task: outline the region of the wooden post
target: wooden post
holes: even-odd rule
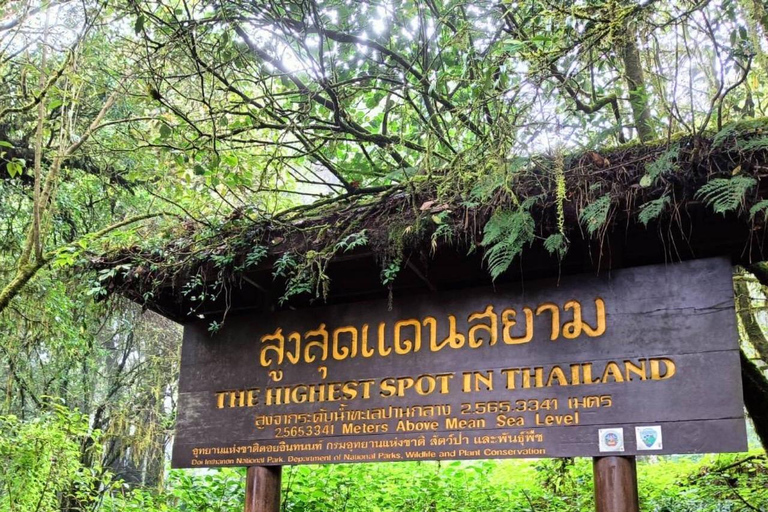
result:
[[[610,456],[606,457],[594,457],[593,462],[594,490],[596,512],[639,512],[636,460],[634,456]]]
[[[281,503],[281,478],[282,466],[252,466],[247,469],[246,483],[245,512],[279,512]]]

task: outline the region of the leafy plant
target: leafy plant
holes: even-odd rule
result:
[[[610,194],[606,194],[584,207],[579,216],[580,223],[586,227],[589,234],[592,235],[606,225],[611,205],[611,198]]]
[[[755,218],[758,213],[763,212],[768,216],[768,200],[765,199],[758,202],[751,207],[749,212],[751,221]]]
[[[359,232],[350,234],[336,244],[335,249],[338,251],[346,252],[351,251],[357,248],[366,246],[369,243],[367,231],[364,229]]]
[[[646,174],[640,179],[640,186],[647,187],[651,185],[663,174],[674,172],[679,170],[679,165],[677,161],[680,149],[678,145],[674,145],[659,155],[656,159],[645,166],[646,170]]]
[[[713,179],[703,186],[696,192],[695,197],[701,199],[717,213],[725,214],[730,211],[734,211],[742,205],[747,192],[756,185],[756,180],[748,176],[734,176],[730,178],[719,178]]]
[[[567,252],[568,248],[568,241],[564,234],[556,233],[551,235],[546,238],[543,244],[546,250],[551,254],[556,254],[561,260]]]
[[[252,249],[247,255],[244,262],[244,266],[248,269],[257,265],[266,257],[268,253],[268,249],[266,247],[259,245],[255,245]]]
[[[662,197],[649,201],[641,206],[639,211],[638,218],[646,227],[649,222],[658,218],[670,202],[670,197],[665,194]]]
[[[515,210],[497,209],[484,227],[484,235],[481,243],[486,249],[484,257],[488,263],[490,273],[493,280],[497,279],[501,274],[507,270],[513,261],[522,251],[524,247],[533,241],[535,224],[530,212],[522,206]]]

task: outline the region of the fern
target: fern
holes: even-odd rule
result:
[[[768,137],[757,137],[747,140],[737,140],[737,145],[740,150],[746,152],[752,152],[760,150],[768,149]]]
[[[751,207],[749,212],[750,214],[750,220],[754,220],[755,216],[762,211],[768,219],[768,200],[764,199],[755,204]]]
[[[640,179],[640,185],[646,187],[652,185],[660,175],[679,170],[679,166],[676,160],[677,160],[679,152],[679,146],[675,145],[660,155],[652,162],[645,166],[646,174]]]
[[[482,203],[490,199],[497,190],[505,184],[507,178],[505,174],[500,172],[493,172],[482,175],[476,182],[474,186],[469,193],[469,201],[475,203]]]
[[[521,208],[516,210],[496,210],[493,215],[484,226],[484,237],[481,244],[486,247],[485,259],[487,259],[491,276],[493,281],[509,268],[515,257],[521,253],[525,245],[530,244],[534,238],[534,220],[527,210]]]
[[[555,233],[546,238],[543,244],[546,250],[552,255],[557,255],[560,260],[564,257],[568,249],[568,240],[563,233]]]
[[[731,137],[736,135],[735,125],[731,124],[726,126],[715,135],[712,141],[712,148],[717,148],[724,144],[725,141]]]
[[[606,224],[611,205],[611,199],[610,194],[606,194],[585,207],[581,212],[579,216],[579,220],[587,229],[589,234],[592,235],[599,230]]]
[[[642,205],[638,217],[646,228],[649,222],[658,218],[665,209],[670,199],[668,195],[663,195],[662,197],[648,202]]]
[[[736,210],[743,202],[746,194],[756,183],[756,179],[746,176],[734,176],[729,179],[723,178],[714,179],[704,185],[696,192],[695,197],[700,198],[717,213],[725,214],[730,211]]]

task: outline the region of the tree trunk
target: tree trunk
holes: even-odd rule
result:
[[[738,316],[750,343],[753,345],[761,359],[768,364],[768,341],[752,309],[752,305],[749,288],[745,282],[736,279],[735,283],[736,301],[738,308]]]
[[[646,142],[655,138],[655,134],[652,124],[648,102],[648,92],[645,81],[639,49],[637,43],[637,36],[634,27],[629,23],[625,23],[624,27],[625,31],[623,39],[620,43],[619,54],[624,66],[625,78],[628,88],[630,105],[632,110],[635,127],[641,142]]]
[[[742,376],[744,401],[747,412],[754,424],[756,432],[764,449],[768,452],[768,380],[758,368],[747,357],[741,350],[741,370]]]

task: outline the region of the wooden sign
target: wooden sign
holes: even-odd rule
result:
[[[747,448],[730,263],[721,258],[618,270],[609,277],[577,276],[555,281],[529,282],[505,289],[480,289],[396,299],[390,311],[386,301],[313,308],[264,316],[228,318],[220,333],[209,335],[206,321],[184,327],[177,429],[173,452],[173,467],[241,466],[412,460],[590,456],[741,451]]]

